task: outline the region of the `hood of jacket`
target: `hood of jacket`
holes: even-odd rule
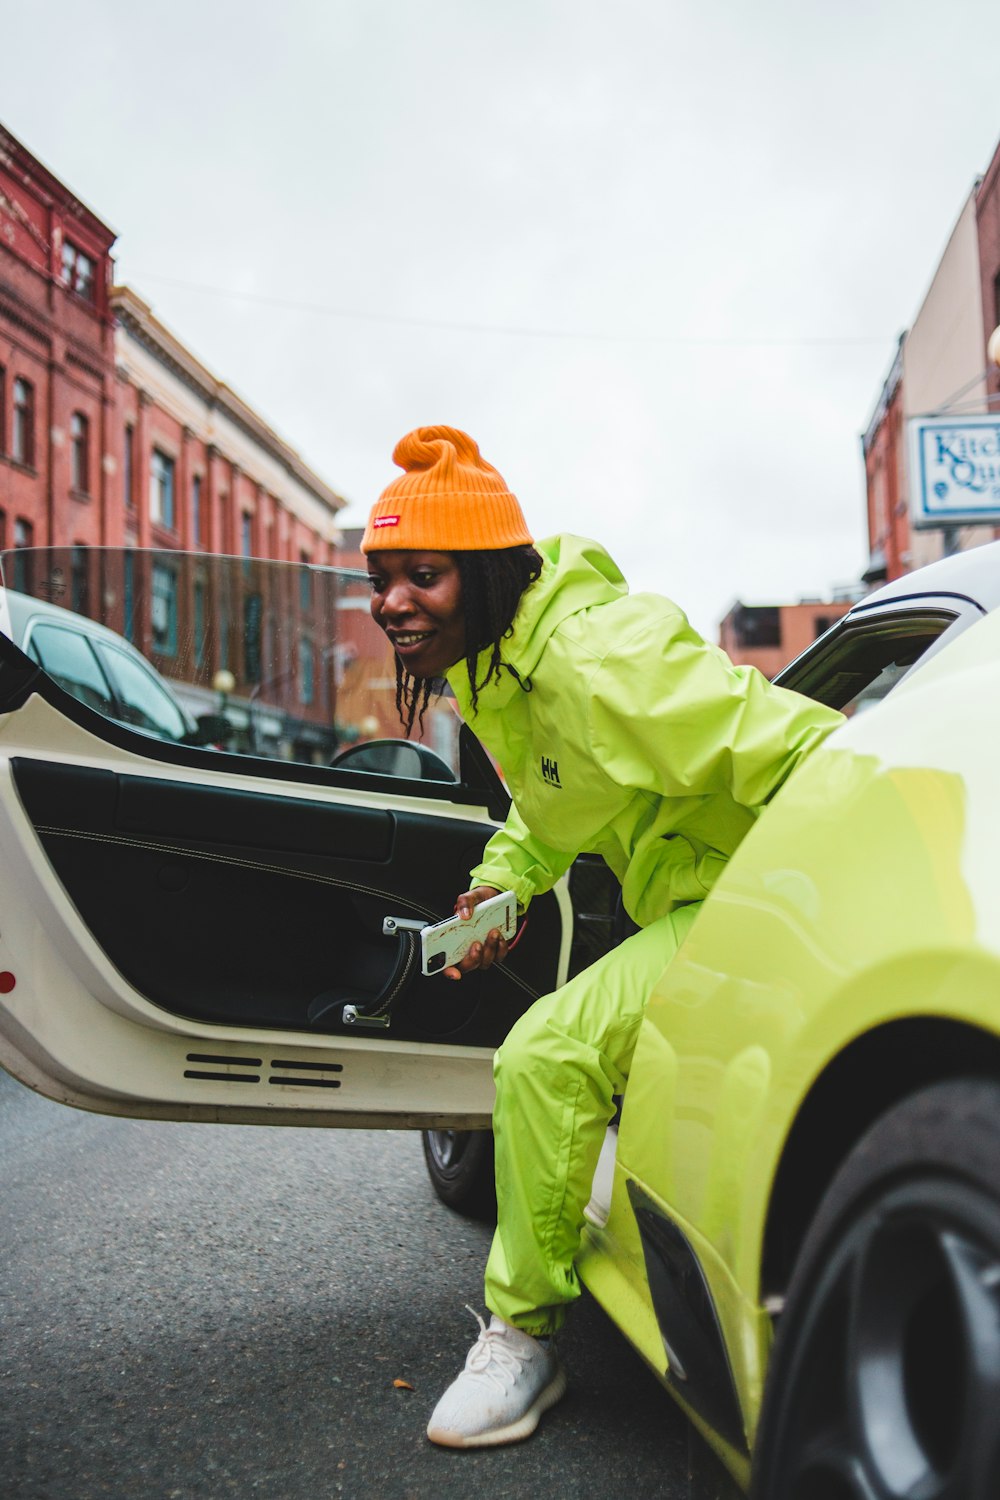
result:
[[[530,679],[553,632],[570,616],[596,605],[611,602],[628,594],[628,585],[618,566],[598,542],[568,534],[560,534],[534,543],[544,562],[541,575],[523,594],[509,636],[501,642],[502,676],[478,692],[481,702],[487,694],[491,710],[501,708]],[[464,660],[448,670],[447,678],[464,718],[471,717],[471,688]],[[491,651],[485,650],[477,659],[477,680],[482,681],[488,668]]]

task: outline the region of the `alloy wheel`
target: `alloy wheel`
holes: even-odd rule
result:
[[[1000,1489],[1000,1209],[992,1197],[973,1184],[929,1175],[884,1189],[844,1226],[823,1261],[809,1293],[800,1300],[772,1398],[777,1403],[768,1479],[758,1493],[770,1500],[994,1500]]]

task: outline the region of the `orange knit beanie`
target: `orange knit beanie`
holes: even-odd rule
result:
[[[417,428],[398,441],[392,459],[405,472],[388,485],[372,508],[361,546],[361,551],[395,550],[461,551],[502,549],[531,543],[532,539],[519,504],[496,469],[481,457],[477,443],[464,432],[443,425]]]

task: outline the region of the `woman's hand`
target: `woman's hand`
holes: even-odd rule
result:
[[[498,929],[491,929],[484,942],[476,942],[458,964],[445,968],[442,972],[448,979],[459,980],[465,973],[478,969],[488,969],[494,962],[503,961],[508,951],[508,945]],[[454,910],[464,920],[468,920],[481,902],[501,894],[497,889],[487,886],[480,886],[461,894],[457,899]]]

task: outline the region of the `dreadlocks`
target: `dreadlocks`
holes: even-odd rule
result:
[[[542,573],[542,559],[534,547],[527,545],[495,550],[481,550],[452,553],[460,574],[466,638],[466,663],[472,695],[473,712],[477,708],[479,691],[501,674],[501,643],[511,632],[515,615],[523,593]],[[396,706],[408,739],[416,722],[421,726],[435,686],[435,679],[410,676],[396,656]],[[484,675],[478,682],[476,672],[479,656],[488,648],[490,655]]]

